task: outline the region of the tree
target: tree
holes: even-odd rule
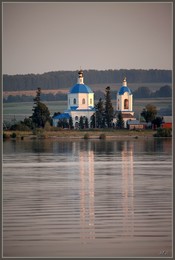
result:
[[[91,117],[91,121],[90,126],[91,128],[95,128],[96,126],[96,121],[95,117],[96,119],[95,112]]]
[[[71,116],[69,119],[69,128],[72,129],[73,129],[73,120]]]
[[[58,122],[57,126],[63,128],[68,128],[69,126],[69,122],[68,124],[67,119],[63,118],[62,120],[61,118]]]
[[[163,118],[162,117],[156,117],[152,122],[153,124],[157,126],[158,129],[161,125],[163,120]]]
[[[53,118],[54,117],[61,114],[60,112],[54,112]]]
[[[79,128],[82,129],[84,128],[84,121],[82,116],[81,115],[79,122]]]
[[[95,127],[100,128],[106,127],[105,126],[105,119],[104,114],[105,116],[104,111],[104,105],[102,99],[100,98],[98,103],[95,105],[96,111],[94,117],[95,115]]]
[[[85,128],[89,128],[89,124],[87,116],[85,119],[85,125],[84,123]]]
[[[33,113],[31,117],[33,123],[35,127],[44,128],[46,121],[51,122],[50,113],[47,106],[43,103],[40,100],[41,90],[39,87],[36,94],[36,98],[35,96],[34,101]]]
[[[149,98],[151,95],[151,90],[147,87],[140,87],[135,91],[134,92],[134,97],[137,98]]]
[[[47,121],[45,124],[44,129],[46,131],[50,131],[51,130],[51,126],[50,122]]]
[[[154,120],[157,113],[157,111],[156,106],[155,106],[151,104],[147,104],[146,106],[147,107],[143,109],[141,113],[141,115],[145,120],[147,123],[150,122],[152,122]]]
[[[38,88],[36,92],[36,97],[32,100],[34,100],[34,104],[37,106],[40,101],[41,97],[41,88]]]
[[[31,129],[33,129],[34,126],[33,125],[32,119],[30,118],[25,118],[23,122],[23,123]]]
[[[105,109],[104,113],[105,111],[104,117],[105,115],[105,122],[108,127],[112,127],[113,124],[112,123],[114,115],[113,116],[114,111],[111,100],[110,86],[106,87],[105,100]]]
[[[154,137],[172,137],[172,129],[170,128],[159,128],[158,127],[157,132],[155,135],[154,133]]]
[[[164,85],[166,86],[163,86],[153,94],[153,97],[171,97],[172,95],[172,88],[168,85]]]
[[[122,129],[124,128],[124,122],[121,112],[119,112],[117,116],[118,120],[117,118],[117,128]]]

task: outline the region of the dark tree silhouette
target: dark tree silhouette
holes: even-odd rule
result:
[[[105,118],[105,122],[108,128],[109,128],[113,126],[112,122],[114,117],[114,110],[112,105],[110,91],[110,87],[108,87],[110,86],[106,87],[105,100],[105,109],[104,114]]]
[[[47,121],[51,123],[50,113],[47,106],[43,103],[40,100],[41,90],[39,87],[36,94],[36,98],[35,96],[34,101],[33,113],[31,117],[30,117],[32,120],[32,124],[33,122],[34,127],[43,128],[44,128],[45,124]]]
[[[124,128],[124,122],[121,112],[119,112],[117,116],[117,128],[122,129]]]
[[[151,104],[147,104],[146,106],[147,107],[143,109],[141,113],[141,115],[145,120],[147,123],[150,122],[152,122],[154,120],[157,113],[157,111],[156,106],[155,106]]]

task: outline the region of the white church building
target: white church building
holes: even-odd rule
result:
[[[89,86],[88,86],[84,84],[83,72],[81,69],[78,73],[79,75],[77,80],[77,84],[74,85],[70,90],[68,94],[68,107],[66,111],[64,113],[54,117],[53,120],[53,126],[57,126],[59,120],[62,119],[69,119],[71,116],[73,121],[73,126],[78,129],[80,117],[87,118],[88,118],[89,125],[91,121],[91,116],[95,113],[94,102],[94,93]]]
[[[53,126],[57,126],[59,120],[63,119],[67,119],[67,120],[71,117],[72,117],[74,129],[79,127],[79,123],[80,117],[87,118],[88,118],[89,126],[91,121],[91,116],[95,113],[94,100],[94,93],[89,86],[88,86],[84,84],[83,72],[81,69],[78,73],[78,77],[77,84],[74,85],[70,90],[68,94],[68,106],[64,113],[56,116],[53,119]],[[121,112],[124,122],[124,127],[127,128],[127,122],[131,120],[135,120],[134,116],[133,107],[133,96],[131,90],[128,88],[126,78],[125,78],[121,87],[117,94],[116,101],[116,111],[117,113]],[[116,124],[117,119],[114,119],[113,123]]]
[[[136,120],[136,118],[134,118],[133,103],[133,95],[130,89],[127,85],[127,82],[125,77],[122,84],[122,85],[120,89],[117,94],[116,103],[116,109],[117,113],[121,112],[124,123],[124,128],[127,128],[127,122],[131,120]]]

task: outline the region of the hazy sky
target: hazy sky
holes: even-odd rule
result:
[[[88,2],[52,3],[3,3],[3,74],[17,74],[42,73],[50,71],[67,70],[76,70],[82,67],[82,69],[96,69],[100,70],[109,69],[172,69],[172,52],[173,45],[172,32],[172,3],[118,3],[100,2],[92,3]]]

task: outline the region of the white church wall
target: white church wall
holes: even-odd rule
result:
[[[71,106],[75,106],[78,105],[78,94],[68,94],[68,108],[69,110]],[[74,103],[74,98],[76,101],[76,103]]]
[[[78,110],[80,111],[72,111],[70,112],[70,116],[72,117],[74,128],[75,126],[76,125],[74,124],[79,123],[80,118],[81,116],[83,117],[87,117],[88,119],[89,125],[90,127],[91,117],[94,113],[94,111],[84,111]]]

